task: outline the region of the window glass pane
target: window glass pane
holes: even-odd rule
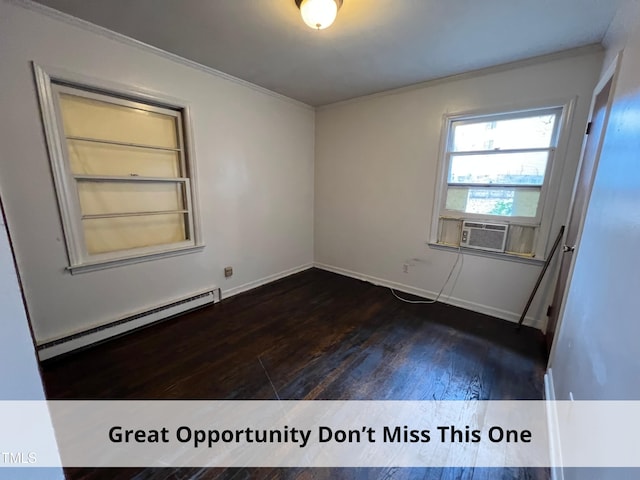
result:
[[[185,226],[186,214],[167,214],[161,215],[91,219],[82,220],[87,250],[89,254],[95,254],[167,244],[171,244],[187,240]]]
[[[532,152],[528,153],[516,153],[504,154],[500,153],[481,155],[452,155],[449,176],[449,183],[481,184],[534,185],[539,186],[543,184],[548,160],[548,152]]]
[[[514,197],[511,216],[520,217],[535,217],[536,215],[540,197],[540,190],[532,189],[516,189],[514,193]]]
[[[449,210],[462,212],[466,212],[466,208],[468,199],[469,189],[468,187],[454,187],[450,186],[447,191],[446,204],[446,209]]]
[[[169,148],[177,148],[178,142],[176,124],[176,117],[148,111],[114,104],[69,94],[60,93],[60,104],[66,136],[72,136],[96,139],[148,145]]]
[[[167,211],[185,209],[184,203],[183,184],[170,182],[150,182],[144,181],[110,182],[78,181],[78,191],[83,215]]]
[[[72,174],[119,176],[129,176],[133,174],[138,176],[176,178],[181,176],[180,159],[179,152],[162,150],[154,150],[123,146],[74,140],[68,140],[67,144]]]
[[[452,151],[474,151],[502,149],[546,148],[552,146],[554,128],[559,114],[545,114],[530,117],[489,121],[480,121],[471,123],[465,122],[453,122]]]
[[[538,205],[540,198],[540,189],[536,188],[523,189],[516,187],[512,188],[478,187],[449,187],[447,191],[446,209],[466,213],[512,217],[536,217]]]

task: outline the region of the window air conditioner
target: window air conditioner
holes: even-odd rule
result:
[[[463,247],[496,252],[504,252],[507,238],[508,224],[494,224],[469,221],[464,221],[463,224],[460,245]]]

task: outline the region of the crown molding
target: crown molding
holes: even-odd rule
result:
[[[48,17],[117,42],[158,56],[174,62],[237,84],[308,110],[315,111],[314,107],[276,92],[231,75],[156,47],[106,28],[49,7],[31,0],[0,0],[44,15]]]
[[[368,95],[360,96],[316,107],[316,111],[320,111],[333,108],[391,95],[399,94],[450,82],[476,78],[492,74],[519,68],[570,58],[604,52],[604,47],[600,44],[590,44],[588,45],[569,49],[516,61],[506,63],[484,68],[433,79],[405,86],[374,93]]]

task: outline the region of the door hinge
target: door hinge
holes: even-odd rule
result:
[[[553,311],[553,307],[552,305],[548,305],[547,311],[546,312],[546,316],[549,317],[550,317]]]
[[[585,135],[589,135],[591,133],[592,123],[593,122],[589,122],[587,125],[586,131]]]

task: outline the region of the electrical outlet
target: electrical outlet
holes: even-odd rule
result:
[[[224,271],[225,278],[231,277],[233,274],[233,268],[231,267],[226,267],[225,266]]]
[[[404,263],[403,266],[403,273],[408,273],[409,269],[409,265],[408,263]]]

